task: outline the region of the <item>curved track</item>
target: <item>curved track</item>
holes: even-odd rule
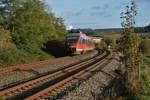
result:
[[[41,98],[45,98],[46,96],[51,94],[51,93],[56,91],[60,89],[59,88],[71,81],[75,78],[79,77],[87,73],[88,72],[92,71],[99,67],[99,65],[106,61],[106,57],[108,57],[111,53],[108,51],[107,51],[103,53],[103,54],[95,56],[94,58],[90,59],[87,60],[82,62],[75,65],[66,67],[60,70],[54,71],[56,72],[46,74],[41,76],[36,79],[34,79],[30,81],[26,82],[25,83],[16,85],[12,87],[10,87],[0,91],[0,96],[9,99],[18,99],[35,100]]]

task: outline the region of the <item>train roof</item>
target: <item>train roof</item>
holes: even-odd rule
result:
[[[92,37],[85,35],[87,34],[79,33],[70,33],[66,36],[69,37],[81,37],[87,39],[93,40]]]

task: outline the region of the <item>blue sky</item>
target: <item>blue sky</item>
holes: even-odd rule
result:
[[[120,17],[120,13],[124,10],[125,6],[130,3],[131,0],[45,0],[45,1],[50,7],[55,15],[55,16],[64,18],[66,27],[67,26],[72,26],[75,28],[95,28],[93,29],[100,28],[114,28],[121,27],[120,23],[121,23]],[[141,26],[148,25],[150,22],[150,0],[133,0],[136,2],[138,9],[138,14],[136,18],[136,24],[137,26]]]

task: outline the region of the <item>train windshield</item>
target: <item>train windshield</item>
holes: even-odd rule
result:
[[[72,44],[76,43],[78,38],[76,37],[69,37],[67,40],[68,44]]]

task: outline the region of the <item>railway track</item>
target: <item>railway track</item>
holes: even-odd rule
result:
[[[19,75],[21,75],[18,80],[16,77],[16,80],[12,80],[12,82],[9,82],[5,84],[5,83],[0,84],[0,91],[7,88],[23,83],[27,82],[34,79],[44,76],[48,74],[50,74],[60,70],[62,70],[66,67],[68,67],[78,64],[76,63],[80,63],[90,59],[98,55],[99,54],[103,53],[103,50],[97,50],[97,54],[96,52],[91,56],[87,56],[86,54],[84,58],[84,55],[78,56],[68,57],[68,56],[66,57],[62,57],[56,60],[55,59],[43,61],[37,62],[38,63],[20,65],[7,68],[4,68],[0,69],[2,72],[2,69],[6,69],[6,72],[5,70],[1,73],[0,73],[1,75],[5,75],[6,73],[6,76],[10,74],[11,75],[16,75],[14,74],[19,73]],[[26,76],[24,77],[24,72],[33,73],[32,75],[35,75],[30,77]],[[41,71],[44,69],[47,69],[47,71]],[[5,80],[3,79],[1,80],[5,82]],[[58,63],[59,63],[60,61],[60,64],[55,64]],[[66,62],[66,64],[64,63],[61,62]],[[50,67],[53,66],[54,63],[54,67]],[[26,78],[24,79],[20,79],[22,78]],[[71,61],[74,60],[76,61]],[[72,59],[70,60],[68,59]],[[68,65],[67,63],[68,61]],[[49,65],[49,69],[48,67]],[[72,62],[69,62],[70,61]],[[44,67],[45,65],[45,68]],[[6,80],[7,82],[7,79]]]
[[[18,70],[28,70],[32,68],[36,67],[40,66],[39,67],[45,64],[47,64],[52,60],[43,60],[45,61],[41,61],[34,63],[28,64],[24,64],[13,66],[12,66],[5,68],[0,68],[0,74],[8,73]],[[67,59],[68,58],[69,60],[70,57],[61,57],[61,59]],[[60,61],[61,61],[61,60],[60,59]]]
[[[12,100],[13,99],[22,99],[31,100],[35,100],[47,97],[47,95],[51,95],[50,94],[59,90],[59,88],[71,81],[75,78],[79,77],[98,68],[99,66],[97,65],[101,65],[105,60],[106,62],[106,56],[107,58],[110,54],[110,52],[108,50],[106,53],[105,51],[102,55],[98,55],[95,57],[86,61],[84,61],[75,65],[66,67],[60,70],[56,71],[52,73],[49,73],[45,75],[41,76],[36,79],[31,80],[22,84],[14,85],[16,86],[9,87],[0,91],[0,97],[1,97]]]

